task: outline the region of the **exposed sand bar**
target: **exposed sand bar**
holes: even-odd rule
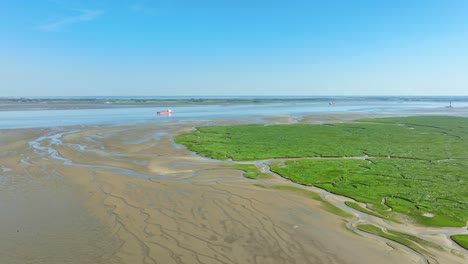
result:
[[[267,185],[291,184],[279,177],[261,180],[246,180],[239,171],[223,167],[225,163],[196,156],[184,148],[173,143],[173,136],[201,124],[193,122],[123,126],[69,127],[65,128],[0,130],[0,263],[259,263],[424,263],[425,258],[412,251],[376,237],[355,234],[344,226],[348,221],[323,210],[318,202],[298,194],[256,187],[255,182]],[[433,260],[442,263],[464,263],[468,257],[465,251],[459,251],[457,256],[447,250],[435,253]],[[266,123],[296,122],[288,117],[264,119]]]

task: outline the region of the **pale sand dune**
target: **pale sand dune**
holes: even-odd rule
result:
[[[51,158],[47,148],[40,151],[31,148],[28,143],[48,133],[56,134],[64,131],[30,129],[2,132],[0,136],[1,166],[11,169],[0,174],[0,207],[2,218],[0,222],[0,263],[302,263],[424,263],[420,255],[407,249],[372,236],[358,235],[345,228],[346,221],[321,209],[318,202],[298,194],[256,187],[254,182],[268,185],[289,184],[286,180],[275,178],[256,180],[244,179],[238,171],[225,168],[222,162],[199,157],[172,142],[173,135],[182,131],[189,131],[194,123],[87,128],[61,137],[62,145],[45,138],[38,146],[56,149],[66,161]],[[445,251],[436,253],[434,259],[442,263],[464,263],[468,257],[463,251],[464,259]]]

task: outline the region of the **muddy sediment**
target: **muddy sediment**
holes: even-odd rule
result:
[[[192,122],[127,126],[106,126],[39,129],[1,130],[0,137],[0,216],[0,263],[245,263],[425,263],[421,255],[382,239],[354,233],[346,228],[347,220],[323,210],[318,202],[298,194],[258,187],[254,184],[273,185],[292,184],[280,178],[253,180],[244,178],[240,171],[226,168],[226,162],[200,157],[173,142],[173,136],[201,124]],[[434,257],[442,263],[463,263],[468,256],[462,251],[457,253],[465,258],[443,251]],[[273,123],[298,121],[285,117],[266,121]]]

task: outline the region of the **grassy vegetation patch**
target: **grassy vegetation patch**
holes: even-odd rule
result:
[[[284,165],[278,163],[272,164],[272,170],[294,181],[317,186],[331,192],[347,196],[359,201],[372,204],[378,213],[367,211],[352,204],[347,204],[351,207],[366,213],[390,219],[389,215],[393,212],[403,213],[411,216],[421,224],[433,226],[464,226],[468,217],[468,209],[467,204],[468,190],[465,177],[468,170],[468,162],[454,161],[448,161],[440,163],[433,163],[429,161],[388,159],[359,160],[348,160],[344,159],[328,160],[294,160],[286,161]],[[393,211],[386,211],[389,207]],[[385,205],[380,204],[385,200]]]
[[[464,248],[468,250],[468,235],[452,235],[451,238],[454,241],[459,245]]]
[[[383,215],[367,209],[362,207],[358,204],[354,202],[346,201],[345,204],[349,207],[361,212],[381,218],[389,220],[394,222],[401,223],[389,215]]]
[[[310,125],[306,124],[286,125],[247,125],[208,127],[200,127],[194,132],[182,135],[176,138],[176,142],[185,145],[201,154],[217,159],[252,160],[274,158],[309,157],[329,157],[360,156],[364,155],[388,157],[386,156],[426,159],[467,158],[466,148],[468,144],[466,139],[468,128],[468,119],[459,117],[413,117],[411,118],[402,118],[362,120],[370,123],[348,123],[329,125]]]
[[[355,216],[349,213],[348,213],[340,208],[328,202],[324,201],[322,203],[322,208],[329,212],[347,219],[351,219],[356,217]]]
[[[362,231],[382,237],[406,246],[417,252],[428,255],[432,255],[431,254],[419,246],[413,241],[408,238],[413,237],[415,237],[407,234],[406,233],[404,237],[400,235],[405,233],[403,233],[396,234],[394,233],[392,234],[384,232],[382,229],[374,225],[368,224],[362,224],[357,226],[358,229]],[[419,241],[424,241],[430,243],[430,242],[423,240],[418,238]]]
[[[356,123],[325,125],[252,125],[209,127],[202,127],[191,133],[180,135],[175,141],[203,155],[218,159],[251,160],[277,158],[309,158],[307,159],[290,159],[283,163],[277,162],[271,165],[272,170],[298,183],[314,185],[332,192],[350,197],[358,201],[367,203],[372,210],[378,214],[387,216],[394,212],[410,215],[421,224],[435,226],[464,226],[468,218],[468,118],[439,116],[433,117],[419,117],[364,119]]]
[[[440,251],[444,250],[445,249],[441,246],[433,242],[417,237],[413,235],[401,232],[392,230],[387,230],[388,233],[399,237],[413,241],[423,246],[429,247]]]
[[[233,164],[229,165],[226,165],[226,167],[235,169],[242,170],[243,172],[244,177],[250,178],[251,179],[260,178],[264,178],[269,176],[269,174],[260,172],[256,166],[252,164]]]

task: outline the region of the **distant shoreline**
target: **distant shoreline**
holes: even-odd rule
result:
[[[447,102],[447,106],[452,102],[468,102],[468,97],[464,96],[371,96],[363,97],[359,96],[353,97],[349,96],[325,97],[306,97],[209,97],[193,98],[183,97],[165,98],[159,99],[151,97],[136,97],[132,98],[120,97],[93,97],[45,98],[0,98],[0,111],[22,111],[45,110],[96,109],[121,108],[164,107],[190,105],[222,105],[245,104],[260,104],[283,103],[287,102],[294,103],[329,103],[357,101],[368,102],[372,101],[389,102]]]

